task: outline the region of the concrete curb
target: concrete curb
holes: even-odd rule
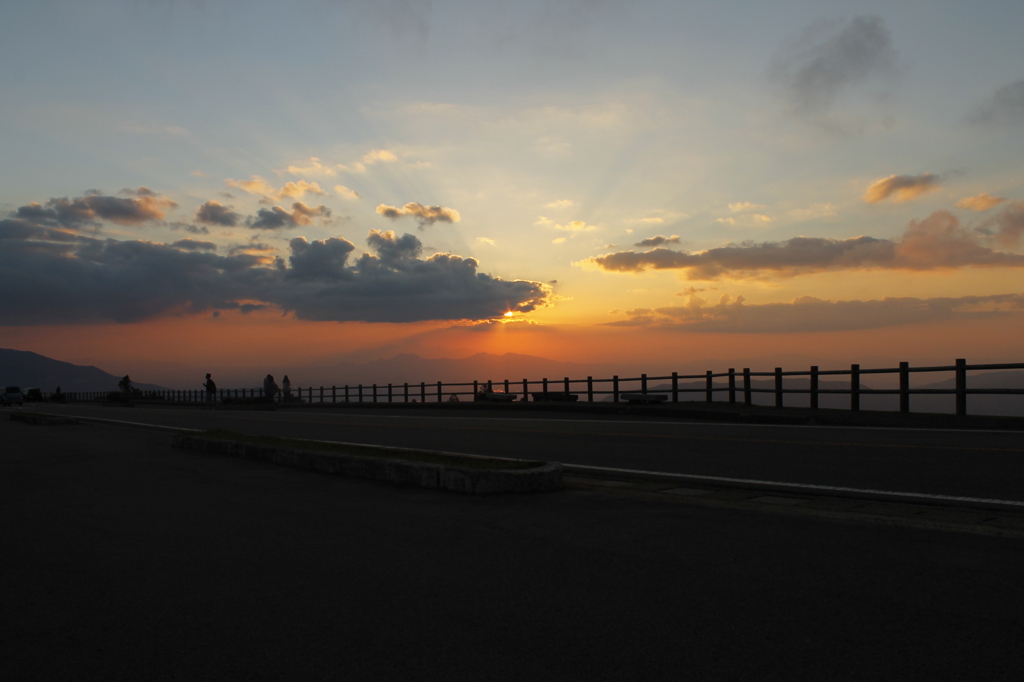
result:
[[[177,433],[173,438],[172,447],[191,451],[231,456],[349,477],[391,482],[397,485],[408,485],[475,495],[558,491],[564,489],[562,478],[562,465],[558,463],[537,463],[536,467],[528,469],[484,470],[399,460],[287,448],[208,438]]]

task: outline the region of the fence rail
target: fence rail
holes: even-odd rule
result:
[[[588,402],[594,402],[596,397],[611,396],[612,402],[621,402],[625,393],[663,394],[674,404],[689,394],[704,394],[704,402],[714,402],[715,393],[727,393],[727,402],[752,405],[754,393],[773,394],[775,407],[784,407],[785,395],[809,395],[810,408],[818,409],[820,395],[850,395],[849,410],[858,411],[862,395],[899,395],[899,412],[910,413],[910,396],[915,395],[954,395],[956,415],[966,415],[968,395],[1024,395],[1024,379],[1021,388],[969,388],[967,372],[1024,369],[1024,363],[970,364],[958,358],[953,365],[912,367],[906,361],[893,368],[863,368],[858,364],[852,364],[849,369],[820,370],[816,365],[807,370],[785,371],[778,366],[772,371],[752,371],[748,368],[698,374],[673,374],[662,376],[648,376],[575,379],[571,378],[488,382],[355,384],[342,386],[298,387],[282,400],[313,403],[377,402],[440,402],[460,400],[460,396],[475,397],[488,387],[528,400],[535,393],[585,395]],[[163,390],[134,392],[135,399],[201,404],[207,400],[203,390]],[[910,388],[910,374],[954,372],[954,388]],[[221,402],[264,399],[262,388],[219,389],[217,397]],[[866,388],[860,383],[864,375],[898,375],[898,388]],[[67,401],[106,401],[119,391],[106,392],[70,392],[63,394]],[[821,377],[849,377],[849,388],[821,388],[818,383]],[[808,378],[808,387],[785,387],[786,378]],[[756,378],[770,378],[774,383],[769,387],[755,385]],[[667,388],[650,388],[651,382],[670,382]],[[683,386],[680,381],[704,382],[699,386]],[[724,386],[714,379],[727,379]]]

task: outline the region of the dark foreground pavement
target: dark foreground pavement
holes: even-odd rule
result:
[[[1024,674],[1024,540],[648,500],[593,491],[476,498],[349,480],[256,463],[170,450],[170,434],[99,426],[34,426],[2,420],[0,424],[0,676],[12,680],[414,680],[837,679],[1020,680]]]

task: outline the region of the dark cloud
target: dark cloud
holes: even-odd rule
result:
[[[268,230],[293,228],[297,226],[311,224],[315,217],[321,217],[328,218],[331,214],[331,210],[323,205],[312,208],[301,202],[295,202],[292,206],[292,213],[287,212],[281,206],[274,206],[269,209],[259,209],[255,218],[249,218],[246,223],[251,229],[264,229]]]
[[[441,206],[425,206],[415,202],[411,202],[406,204],[401,208],[380,203],[376,209],[377,213],[390,219],[398,219],[404,217],[415,217],[421,228],[436,222],[454,223],[460,221],[461,217],[457,210]]]
[[[970,119],[975,123],[986,125],[1012,125],[1024,123],[1024,79],[999,88],[990,99],[981,105]]]
[[[213,242],[196,240],[186,238],[172,243],[171,246],[180,249],[188,251],[215,251],[217,247]]]
[[[168,225],[172,230],[183,230],[192,234],[209,234],[209,229],[204,226],[199,226],[189,223],[173,222]]]
[[[788,303],[748,304],[741,295],[735,299],[724,295],[716,305],[691,295],[686,305],[652,309],[641,308],[625,312],[627,319],[607,324],[611,326],[630,326],[653,327],[712,333],[797,333],[845,331],[879,328],[956,319],[973,319],[1024,312],[1024,295],[1015,294],[949,298],[887,298],[865,301],[833,301],[803,296]]]
[[[195,218],[197,222],[230,227],[238,225],[242,217],[228,207],[223,205],[216,201],[210,200],[200,206],[196,213]]]
[[[784,45],[774,58],[770,70],[770,78],[784,88],[793,110],[803,114],[821,114],[830,110],[841,92],[864,83],[875,76],[887,74],[893,70],[896,62],[896,52],[892,45],[890,34],[882,19],[876,16],[861,16],[849,20],[817,22],[805,28],[798,38]]]
[[[146,188],[140,188],[134,192],[144,192],[136,198],[126,198],[104,195],[96,190],[92,190],[81,197],[69,198],[52,198],[44,204],[33,203],[17,208],[16,216],[39,224],[77,229],[96,224],[103,220],[123,225],[136,225],[151,221],[162,220],[167,210],[174,209],[178,205],[169,199],[155,194]]]
[[[692,253],[661,248],[639,253],[631,251],[607,254],[584,261],[602,269],[615,272],[640,272],[650,269],[675,269],[684,271],[686,278],[692,280],[712,280],[720,277],[751,278],[770,274],[779,278],[826,271],[881,269],[896,269],[921,271],[975,266],[984,267],[1024,267],[1024,255],[995,251],[981,244],[979,234],[962,228],[957,217],[947,211],[937,211],[924,220],[911,222],[900,241],[863,236],[844,240],[799,237],[781,242],[748,242]],[[1007,235],[1020,234],[1013,215],[1005,219]]]
[[[898,202],[908,201],[938,188],[941,180],[939,176],[928,173],[917,175],[892,175],[876,182],[869,186],[863,197],[867,203],[877,203],[888,198],[892,198]]]
[[[351,280],[354,276],[353,271],[347,267],[347,261],[350,253],[354,252],[355,246],[345,239],[333,238],[309,242],[303,237],[291,239],[290,245],[291,255],[289,259],[291,267],[286,274],[287,278],[301,280],[319,280],[328,281]]]
[[[37,223],[16,216],[0,221],[0,281],[32,283],[18,288],[18,295],[0,297],[0,318],[8,325],[57,324],[112,321],[131,322],[163,316],[236,309],[246,313],[274,306],[307,320],[402,322],[429,320],[478,320],[498,317],[508,310],[525,312],[551,304],[551,289],[545,284],[522,280],[505,280],[479,272],[477,260],[444,253],[421,259],[422,245],[415,236],[373,231],[368,236],[369,251],[353,261],[354,244],[338,237],[314,241],[291,239],[288,263],[263,250],[258,242],[232,251],[226,256],[216,255],[213,243],[186,239],[169,244],[96,238],[46,223],[53,215],[43,214]]]
[[[676,243],[676,244],[680,242],[680,236],[674,235],[667,237],[658,235],[656,236],[644,239],[634,244],[634,246],[644,248],[657,247],[665,244]]]

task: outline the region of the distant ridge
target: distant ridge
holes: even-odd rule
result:
[[[120,377],[108,373],[94,366],[83,366],[57,360],[32,352],[12,349],[0,349],[0,386],[16,385],[24,390],[31,387],[39,388],[46,392],[53,392],[59,385],[63,391],[104,391],[117,390]],[[133,386],[142,390],[159,390],[164,387],[152,384],[137,383],[133,381]]]

